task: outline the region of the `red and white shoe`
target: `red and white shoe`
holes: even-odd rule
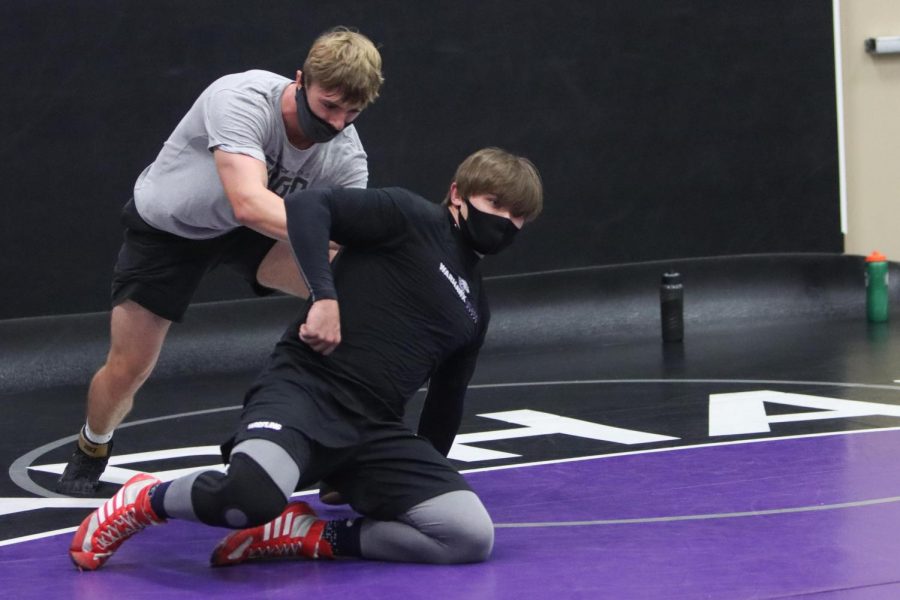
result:
[[[230,566],[250,560],[281,557],[334,558],[330,544],[321,537],[326,521],[318,519],[311,507],[304,502],[294,502],[288,504],[279,517],[263,525],[233,532],[224,538],[213,551],[209,562],[214,566]]]
[[[149,490],[161,480],[147,474],[138,474],[127,481],[112,498],[107,501],[85,519],[77,530],[70,546],[69,556],[78,568],[86,570],[96,570],[106,562],[125,540],[146,527],[165,522],[152,511],[149,499]]]

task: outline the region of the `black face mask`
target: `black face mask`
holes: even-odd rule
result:
[[[461,232],[473,249],[481,255],[496,254],[511,244],[519,230],[510,219],[477,210],[466,197],[465,201],[468,208],[468,219],[464,218],[460,211],[459,218],[459,224]]]
[[[324,143],[329,141],[335,137],[340,131],[332,126],[331,124],[314,114],[310,108],[304,87],[297,85],[296,96],[297,114],[300,127],[305,137],[310,141],[314,143]]]

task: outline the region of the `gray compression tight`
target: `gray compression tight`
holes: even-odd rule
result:
[[[361,531],[361,550],[364,558],[378,560],[448,564],[486,561],[491,552],[494,539],[493,523],[485,508],[476,494],[466,489],[443,494],[416,505],[392,521],[364,520]]]
[[[230,469],[226,475],[214,472],[195,473],[173,481],[164,498],[164,507],[171,517],[202,521],[209,524],[230,527],[252,526],[275,518],[295,489],[302,467],[296,464],[285,450],[272,441],[253,439],[239,443],[232,451],[232,456],[241,455],[241,469]],[[364,520],[361,529],[360,545],[363,559],[445,564],[475,562],[487,559],[493,546],[494,532],[491,519],[477,495],[467,489],[446,493],[422,502],[390,521]]]

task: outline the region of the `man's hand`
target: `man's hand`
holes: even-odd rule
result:
[[[306,322],[299,327],[299,338],[317,352],[327,356],[334,351],[341,341],[339,308],[337,300],[329,299],[323,299],[313,303],[307,315]]]

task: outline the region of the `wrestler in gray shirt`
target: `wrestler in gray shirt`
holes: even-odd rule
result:
[[[171,324],[181,321],[207,273],[223,266],[242,278],[258,296],[278,290],[304,299],[308,294],[287,240],[284,195],[307,188],[367,187],[367,158],[352,123],[378,96],[383,80],[380,54],[370,38],[344,27],[337,27],[317,37],[293,80],[260,70],[223,76],[203,92],[165,143],[155,161],[138,177],[133,195],[121,212],[124,234],[111,284],[110,352],[88,387],[87,419],[56,490],[66,495],[93,496],[111,455],[113,433],[131,409],[136,394],[153,371]]]

